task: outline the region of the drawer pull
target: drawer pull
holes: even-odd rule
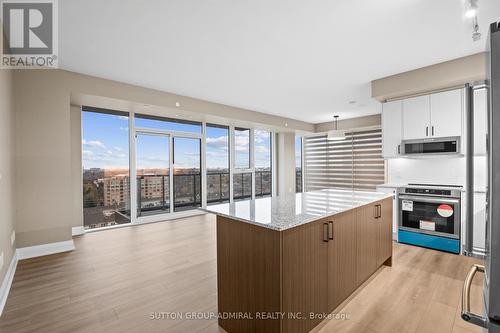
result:
[[[323,223],[323,240],[324,242],[328,242],[328,223]]]

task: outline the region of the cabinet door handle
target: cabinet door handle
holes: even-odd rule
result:
[[[378,217],[378,205],[375,205],[374,208],[374,218],[377,219]]]
[[[400,148],[402,147],[399,145],[398,144],[397,153],[400,154],[401,154]]]
[[[434,126],[431,126],[431,135],[434,136]]]
[[[329,239],[332,240],[333,240],[333,221],[329,221]]]
[[[428,126],[426,126],[426,136],[428,136]]]
[[[381,204],[379,204],[378,207],[378,218],[382,217],[381,216]]]
[[[328,223],[323,223],[323,240],[324,242],[328,242]]]

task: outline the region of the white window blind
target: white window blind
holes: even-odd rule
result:
[[[382,137],[381,128],[376,129],[359,130],[346,133],[346,139],[341,141],[335,141],[327,140],[326,135],[307,137],[304,138],[305,189],[307,191],[317,190],[327,188],[337,188],[361,190],[375,190],[376,185],[384,183],[384,161],[382,157]]]

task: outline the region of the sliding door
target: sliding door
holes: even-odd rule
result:
[[[136,151],[137,195],[137,217],[146,216],[166,213],[170,212],[170,150],[169,135],[137,133],[136,138]]]

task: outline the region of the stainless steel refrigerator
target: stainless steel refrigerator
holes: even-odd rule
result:
[[[489,97],[488,120],[487,150],[488,170],[486,216],[486,253],[485,266],[475,264],[469,272],[464,283],[462,294],[462,319],[482,327],[489,333],[500,333],[500,23],[494,23],[490,25],[487,43],[486,61],[487,65],[487,78],[485,82]],[[469,302],[469,296],[472,279],[477,272],[484,272],[484,302],[485,310],[483,314],[471,313]],[[472,228],[472,218],[467,223],[467,228]],[[469,97],[469,106],[473,103]],[[469,174],[468,180],[474,175]],[[470,243],[467,250],[471,251]],[[468,156],[469,161],[473,156]],[[473,134],[469,129],[469,134]]]

